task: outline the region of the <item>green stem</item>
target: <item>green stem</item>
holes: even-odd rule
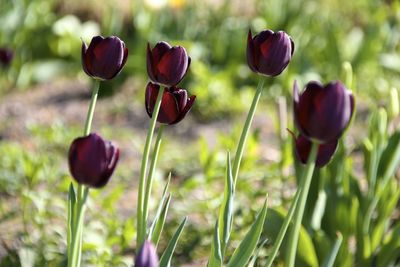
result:
[[[152,115],[150,123],[147,134],[143,155],[141,165],[140,177],[139,182],[138,200],[137,217],[137,247],[139,248],[142,244],[146,235],[146,225],[143,225],[144,219],[144,197],[143,193],[145,189],[145,177],[148,161],[150,151],[150,147],[159,111],[161,106],[161,102],[163,94],[163,92],[160,88]]]
[[[302,220],[305,208],[307,198],[313,174],[314,171],[318,148],[318,144],[312,141],[312,146],[306,167],[303,171],[302,176],[300,183],[299,190],[301,190],[299,202],[297,206],[293,224],[289,237],[288,245],[288,250],[285,261],[285,266],[294,267],[296,253],[297,251],[298,242],[301,225]]]
[[[68,267],[79,267],[80,265],[81,254],[82,240],[83,226],[85,207],[86,200],[90,189],[78,183],[77,195],[77,200],[73,216],[74,220],[71,220],[72,225],[70,227],[72,231],[71,236],[71,242],[68,248]],[[94,84],[90,103],[86,119],[84,130],[84,136],[89,135],[93,118],[96,103],[100,86],[100,80],[95,80]]]
[[[249,131],[260,97],[263,89],[264,81],[265,81],[263,77],[261,77],[258,84],[257,89],[255,94],[249,111],[242,131],[236,152],[235,157],[235,158],[232,170],[233,170],[233,182],[235,188],[236,184],[236,183],[239,171],[241,161],[243,154],[244,146],[246,142]]]
[[[148,204],[150,197],[151,190],[153,181],[153,176],[158,158],[159,151],[162,140],[162,135],[164,126],[161,123],[161,126],[159,127],[155,145],[153,152],[152,157],[151,163],[147,179],[146,181],[145,194],[143,206],[143,218],[142,225],[147,225],[148,209]]]

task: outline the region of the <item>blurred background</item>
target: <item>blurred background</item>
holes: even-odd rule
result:
[[[119,76],[112,81],[102,83],[92,129],[118,144],[121,150],[121,161],[112,179],[104,190],[91,190],[84,240],[84,266],[131,266],[135,252],[134,244],[137,182],[145,135],[149,120],[144,107],[144,90],[148,80],[146,70],[146,44],[154,45],[161,40],[185,47],[192,60],[189,72],[181,85],[197,97],[193,109],[179,125],[166,127],[157,171],[150,217],[154,216],[156,205],[168,173],[172,173],[172,204],[160,249],[164,247],[182,218],[187,215],[189,222],[177,248],[173,266],[204,266],[209,252],[213,228],[220,203],[224,180],[226,150],[234,152],[259,76],[251,72],[246,61],[247,32],[251,28],[254,34],[266,28],[286,31],[295,41],[294,57],[288,68],[278,78],[268,78],[247,146],[237,189],[232,250],[252,221],[267,192],[270,207],[286,209],[296,188],[291,138],[285,128],[294,129],[291,112],[293,83],[296,79],[302,88],[309,80],[318,80],[324,83],[338,79],[347,83],[357,99],[357,113],[353,124],[341,146],[337,161],[346,161],[350,175],[363,191],[368,183],[364,163],[368,157],[364,149],[366,139],[370,136],[371,114],[385,112],[387,119],[387,137],[398,128],[400,73],[400,2],[393,0],[328,0],[322,1],[292,0],[204,0],[118,0],[108,1],[86,0],[0,0],[0,48],[8,50],[13,59],[0,61],[0,266],[66,266],[66,200],[70,179],[66,158],[68,147],[74,138],[81,135],[91,92],[91,80],[81,69],[81,39],[88,43],[94,35],[118,35],[129,49],[128,61]],[[358,244],[349,233],[337,266],[356,266]],[[316,260],[305,261],[304,266],[319,266],[318,240],[324,244],[331,244],[313,232],[311,244]],[[345,199],[340,215],[344,218],[357,208]],[[399,205],[395,198],[393,209],[387,216],[390,222],[399,218]],[[349,62],[353,70],[352,83],[343,69],[343,62]],[[322,229],[328,237],[343,229]],[[263,253],[255,266],[262,266]],[[400,253],[398,244],[393,253]],[[346,228],[354,230],[354,223]]]

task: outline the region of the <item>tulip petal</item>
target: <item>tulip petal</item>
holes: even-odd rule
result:
[[[122,41],[117,37],[112,36],[105,39],[100,43],[94,47],[92,52],[94,56],[92,62],[96,62],[93,65],[93,73],[99,78],[110,80],[120,71],[124,57],[124,46]]]
[[[166,90],[164,90],[160,109],[159,114],[157,120],[161,123],[171,124],[172,123],[177,119],[179,115],[178,104],[174,94],[173,94]]]
[[[104,186],[110,178],[116,166],[119,156],[119,150],[108,141],[103,140],[99,135],[93,133],[87,136],[75,139],[71,145],[69,152],[69,167],[72,175],[78,183],[97,188]]]
[[[304,134],[307,138],[317,140],[323,143],[328,143],[340,138],[344,131],[348,126],[354,111],[354,99],[350,91],[345,88],[341,82],[337,81],[336,82],[332,82],[324,86],[318,82],[311,82],[307,84],[306,88],[301,94],[299,98],[295,95],[294,104],[294,116],[296,125],[302,134]]]
[[[174,86],[180,82],[183,78],[188,68],[188,57],[185,49],[180,46],[176,46],[178,47],[173,47],[164,54],[160,60],[157,65],[157,80],[161,83],[165,85]]]
[[[326,165],[330,160],[334,154],[337,148],[338,142],[338,140],[334,140],[333,142],[323,144],[319,144],[318,149],[316,162],[316,166],[320,168]],[[297,158],[302,162],[300,163],[306,164],[311,150],[311,146],[312,144],[305,136],[301,135],[299,135],[295,143],[296,143],[296,147],[295,149]]]
[[[152,117],[153,110],[156,103],[157,97],[159,92],[160,86],[156,84],[149,82],[146,88],[145,97],[145,103],[146,111],[150,118]]]
[[[255,55],[255,49],[252,36],[252,35],[250,28],[248,32],[247,45],[247,59],[248,65],[252,71],[257,72],[258,72],[257,63]]]
[[[190,96],[187,100],[186,106],[181,110],[179,115],[177,119],[173,122],[170,124],[175,124],[181,121],[186,115],[189,112],[193,105],[196,98],[196,96],[194,95],[192,96]]]

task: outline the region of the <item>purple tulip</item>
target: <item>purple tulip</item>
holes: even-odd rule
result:
[[[353,114],[355,102],[352,93],[344,87],[340,81],[331,82],[324,86],[321,83],[313,81],[308,83],[304,91],[300,94],[296,81],[294,84],[294,118],[296,126],[303,135],[309,139],[322,143],[330,143],[339,139],[349,124]]]
[[[190,110],[195,100],[196,96],[192,96],[188,97],[187,91],[185,89],[174,87],[172,87],[164,90],[160,109],[157,121],[161,123],[170,124],[175,124],[181,121]],[[156,84],[149,82],[146,88],[145,102],[146,110],[149,116],[152,117],[153,111],[160,88],[160,86]]]
[[[290,36],[284,32],[280,31],[275,33],[270,30],[265,30],[261,32],[253,37],[250,29],[248,33],[247,50],[247,58],[248,64],[251,70],[257,73],[269,76],[277,76],[287,67],[294,53],[294,43]]]
[[[159,265],[158,258],[154,245],[148,240],[146,240],[140,249],[136,257],[135,262],[135,267],[158,267]]]
[[[176,86],[183,78],[187,72],[190,65],[191,60],[186,51],[184,47],[178,46],[171,47],[168,43],[164,42],[160,42],[152,49],[150,49],[150,44],[148,44],[147,49],[147,70],[150,80],[153,82],[163,86],[168,87]]]
[[[315,161],[316,166],[320,168],[326,165],[330,160],[334,154],[337,148],[338,143],[337,139],[332,142],[323,144],[319,144],[318,149],[317,155],[316,162]],[[302,164],[306,164],[311,150],[311,141],[309,140],[304,136],[300,134],[296,139],[295,142],[295,150],[297,158],[299,159]]]
[[[69,168],[73,177],[78,183],[86,185],[90,187],[99,188],[105,186],[109,180],[115,168],[119,158],[119,149],[114,144],[109,141],[103,140],[102,137],[92,132],[90,135],[83,137],[76,138],[72,143],[69,150]]]
[[[128,50],[125,46],[124,42],[117,37],[113,36],[105,38],[101,36],[96,36],[92,38],[89,48],[86,43],[82,42],[82,61],[83,69],[87,75],[97,79],[104,80],[110,80],[116,76],[122,69],[126,62],[128,55]]]
[[[0,64],[4,66],[5,67],[9,66],[13,58],[13,51],[11,49],[7,48],[0,48]]]

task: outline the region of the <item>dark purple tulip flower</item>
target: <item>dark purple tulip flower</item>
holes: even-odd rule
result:
[[[284,32],[280,31],[275,33],[270,30],[265,30],[261,32],[253,37],[250,29],[248,33],[247,50],[247,58],[248,64],[251,70],[257,73],[269,76],[277,76],[287,67],[294,53],[294,43],[290,36]]]
[[[125,46],[124,42],[117,37],[113,36],[105,38],[101,36],[96,36],[92,38],[91,42],[87,48],[86,43],[82,42],[82,62],[83,68],[86,74],[94,78],[102,80],[110,80],[116,76],[122,69],[126,62],[128,55],[128,50]]]
[[[300,94],[296,81],[294,84],[294,117],[295,123],[300,132],[309,139],[322,143],[330,143],[340,138],[344,131],[348,126],[353,114],[355,102],[352,93],[339,81],[331,82],[324,86],[318,82],[312,81],[307,84],[305,90]]]
[[[161,123],[170,124],[175,124],[181,121],[190,110],[195,100],[196,96],[192,96],[188,97],[188,92],[184,89],[175,87],[171,87],[164,90],[160,109],[157,121]],[[153,110],[156,103],[157,97],[160,89],[159,85],[149,82],[146,88],[145,101],[146,110],[149,116],[152,117]]]
[[[158,84],[163,86],[168,87],[176,86],[183,78],[187,72],[190,65],[191,60],[186,51],[184,47],[178,46],[171,47],[168,43],[164,42],[158,42],[153,49],[150,48],[150,44],[148,44],[147,49],[147,69],[148,75],[151,81]]]
[[[157,267],[159,266],[158,257],[155,248],[152,243],[148,240],[146,240],[140,249],[136,257],[135,262],[135,267]]]
[[[7,48],[0,48],[0,64],[4,66],[5,67],[9,66],[13,58],[13,51],[11,49]]]
[[[103,138],[95,133],[91,133],[90,135],[83,137],[76,138],[72,143],[69,150],[69,168],[73,177],[78,183],[86,185],[90,187],[99,188],[105,186],[109,180],[115,168],[119,158],[119,149],[114,144],[109,141],[103,140]]]
[[[326,165],[330,160],[334,154],[337,148],[338,140],[331,141],[333,142],[323,144],[319,144],[318,149],[316,162],[316,166],[320,168]],[[302,164],[306,164],[311,150],[311,141],[309,140],[304,136],[300,134],[296,139],[295,142],[295,150],[297,158],[299,159]]]

